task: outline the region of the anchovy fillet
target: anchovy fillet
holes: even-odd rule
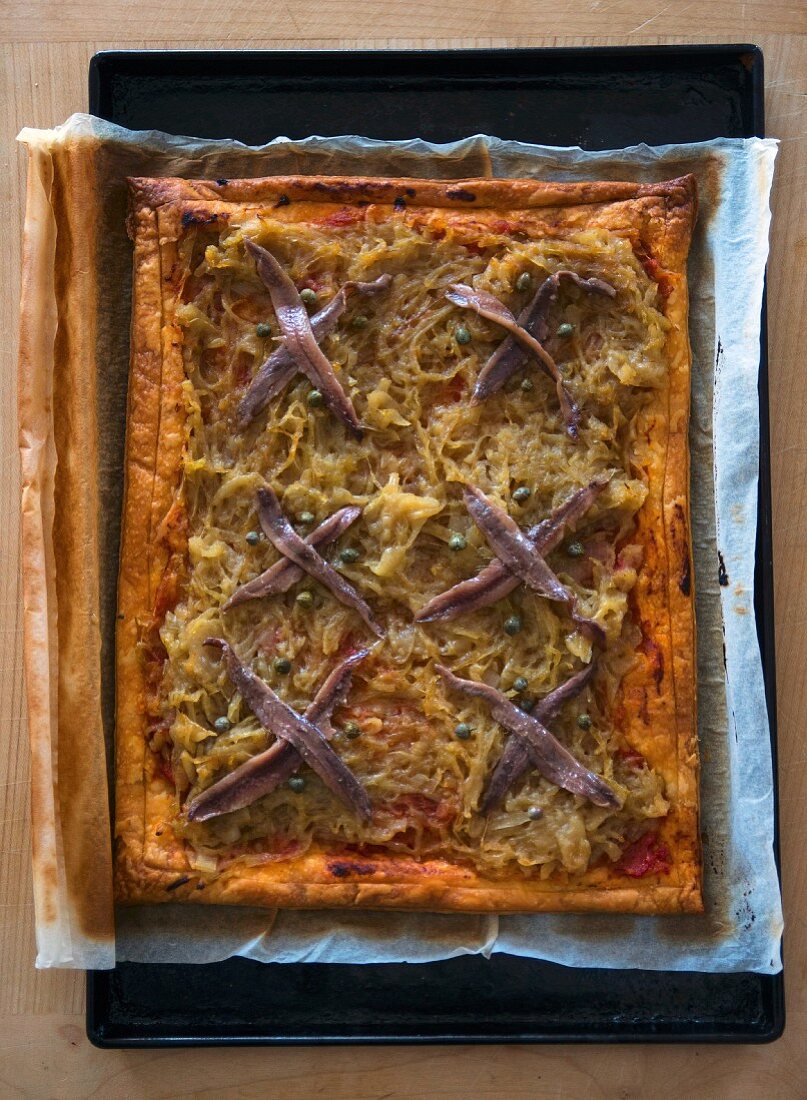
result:
[[[542,345],[550,335],[548,319],[549,309],[557,298],[561,280],[565,278],[585,290],[612,298],[616,296],[616,290],[605,281],[595,278],[583,279],[573,271],[562,270],[544,280],[531,300],[518,315],[516,322]],[[523,366],[527,358],[525,350],[512,335],[508,335],[492,355],[478,376],[473,393],[474,400],[481,401],[500,389],[512,375]]]
[[[531,761],[541,774],[562,789],[587,798],[596,805],[615,808],[619,803],[614,791],[603,779],[581,765],[552,734],[539,719],[518,709],[505,695],[486,684],[459,678],[442,665],[435,665],[437,670],[450,687],[469,695],[481,698],[489,705],[494,719],[525,743]]]
[[[362,429],[352,403],[339,382],[332,365],[319,347],[306,309],[295,286],[272,253],[247,239],[246,247],[255,259],[258,273],[269,292],[279,325],[285,338],[285,346],[298,368],[322,394],[326,403],[358,439],[362,438]]]
[[[483,495],[476,487],[466,486],[464,491],[467,508],[474,522],[484,535],[493,551],[507,569],[540,595],[566,605],[570,614],[585,636],[601,645],[605,643],[605,633],[603,628],[593,620],[579,614],[576,595],[558,579],[535,546],[508,514]]]
[[[521,530],[512,517],[482,494],[478,488],[469,485],[464,487],[465,505],[475,524],[484,536],[494,553],[507,569],[540,595],[570,605],[575,595],[558,580],[532,542]]]
[[[344,577],[323,560],[314,548],[300,537],[283,514],[276,494],[270,488],[262,488],[257,491],[259,520],[265,533],[279,551],[306,572],[326,586],[339,601],[357,611],[370,629],[379,637],[383,637],[384,630],[375,619],[368,604]]]
[[[508,739],[501,757],[493,771],[481,802],[480,810],[484,815],[496,808],[530,764],[530,753],[523,740],[514,734]],[[592,662],[538,702],[530,713],[544,725],[553,718],[564,703],[578,694],[591,679],[595,670],[595,666]]]
[[[505,597],[517,587],[522,579],[498,556],[476,576],[461,582],[431,599],[415,616],[416,621],[450,621],[461,615],[490,605]],[[532,547],[530,553],[539,556],[550,553],[562,541],[566,527],[573,527],[588,510],[610,479],[610,475],[601,475],[575,493],[549,516],[531,528],[525,535],[519,531],[522,539]],[[590,629],[591,620],[576,618],[582,629]],[[599,624],[594,624],[596,641],[601,639]],[[572,594],[561,585],[568,594]]]
[[[289,706],[249,668],[240,661],[227,642],[219,638],[212,637],[205,640],[205,645],[215,646],[221,650],[229,678],[265,729],[292,745],[304,762],[312,768],[335,795],[364,820],[369,820],[372,809],[366,792],[356,777],[330,746],[317,726]]]
[[[553,358],[533,335],[520,325],[510,310],[492,295],[461,284],[452,284],[445,295],[447,299],[460,307],[473,309],[481,316],[505,328],[516,341],[538,360],[544,370],[554,382],[567,432],[574,440],[578,434],[579,410],[568,391]]]
[[[237,425],[243,429],[261,412],[272,398],[286,387],[300,370],[296,360],[283,341],[269,356],[261,366],[250,384],[239,405],[237,413]],[[373,295],[387,288],[392,280],[391,274],[385,274],[370,282],[349,281],[345,283],[331,301],[321,310],[309,319],[314,337],[318,343],[333,330],[346,309],[348,294],[354,291],[363,296]]]
[[[268,748],[240,766],[197,796],[188,806],[187,813],[189,821],[205,821],[248,806],[275,789],[293,775],[302,763],[302,757],[288,741],[277,739]],[[326,739],[330,739],[333,733],[330,718],[336,706],[342,703],[349,689],[354,668],[365,659],[370,651],[365,649],[352,654],[335,667],[320,687],[304,716]]]
[[[274,593],[283,593],[287,591],[304,576],[304,570],[284,556],[277,562],[258,576],[238,588],[222,606],[222,610],[229,610],[250,600]],[[338,510],[314,529],[303,541],[314,548],[328,544],[334,541],[352,525],[362,512],[362,508],[355,506],[349,506]]]

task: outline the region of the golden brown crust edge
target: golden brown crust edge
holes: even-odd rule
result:
[[[684,592],[678,581],[691,561],[687,435],[690,358],[687,330],[686,258],[697,206],[693,176],[657,184],[605,183],[550,184],[528,180],[438,181],[287,177],[239,181],[131,180],[130,232],[136,242],[132,370],[126,465],[129,477],[124,516],[150,514],[151,566],[145,566],[142,528],[125,521],[122,553],[118,645],[119,748],[116,895],[121,902],[191,901],[310,908],[337,906],[479,912],[582,911],[653,913],[702,910],[695,717],[694,619],[690,578]],[[420,863],[383,856],[365,860],[317,852],[279,864],[228,869],[213,878],[191,871],[181,847],[168,829],[144,851],[145,822],[164,819],[165,797],[163,784],[145,774],[141,673],[133,655],[135,615],[149,615],[149,597],[163,566],[153,535],[163,515],[155,501],[162,498],[167,509],[178,466],[161,453],[163,432],[171,438],[173,451],[181,428],[179,407],[151,392],[161,371],[182,374],[178,353],[163,334],[163,359],[158,371],[155,294],[165,307],[165,285],[160,278],[159,214],[164,211],[166,227],[179,224],[179,215],[223,211],[233,204],[271,203],[282,196],[319,203],[390,202],[401,195],[408,206],[438,206],[464,209],[561,208],[569,224],[591,224],[632,230],[666,281],[670,378],[654,412],[655,427],[668,433],[663,468],[654,470],[658,492],[645,519],[647,529],[663,523],[664,541],[655,563],[664,591],[639,585],[638,613],[648,612],[658,635],[653,640],[671,680],[672,712],[650,707],[654,720],[674,729],[677,752],[673,767],[664,774],[679,797],[659,835],[673,850],[674,866],[668,878],[637,882],[608,868],[596,868],[569,885],[522,879],[501,883],[441,861]],[[630,722],[630,730],[653,764],[653,739]],[[173,250],[170,234],[164,234],[162,249]]]
[[[191,212],[193,202],[201,202],[207,210],[214,202],[241,205],[274,203],[281,199],[354,205],[358,201],[387,204],[402,200],[409,207],[434,207],[464,210],[485,208],[536,210],[541,208],[607,204],[638,199],[657,198],[663,203],[665,223],[663,248],[665,266],[674,269],[684,266],[697,207],[695,176],[688,175],[659,183],[640,183],[613,181],[550,182],[525,179],[465,179],[446,181],[403,178],[381,180],[369,177],[307,176],[280,176],[251,179],[210,181],[169,178],[133,178],[129,180],[132,208],[182,204]]]

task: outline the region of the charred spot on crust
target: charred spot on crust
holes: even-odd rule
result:
[[[229,181],[227,178],[219,178],[215,181],[218,186],[222,187],[228,185]]]
[[[173,882],[165,887],[166,892],[172,891],[190,882],[189,876],[182,876]]]
[[[458,189],[447,190],[445,195],[449,198],[465,202],[472,202],[476,201],[476,194],[470,191],[462,188],[456,188]]]
[[[320,181],[311,181],[307,179],[299,180],[299,186],[307,189],[311,189],[323,194],[332,195],[337,197],[371,193],[379,190],[379,184],[366,181],[352,181],[348,179],[341,180],[337,183],[327,183]]]
[[[284,206],[289,205],[291,201],[289,197],[285,194],[281,194],[278,199],[275,205],[276,207],[280,207]]]
[[[374,864],[362,863],[344,860],[330,861],[328,867],[329,872],[336,877],[341,879],[353,875],[370,875],[375,873],[376,868]]]
[[[215,212],[208,215],[201,215],[195,214],[191,211],[187,211],[182,214],[181,220],[183,227],[187,228],[196,225],[205,225],[213,223],[218,220],[218,216]]]
[[[410,197],[410,198],[414,198],[416,194],[416,190],[411,187],[407,187],[405,190],[406,195]]]
[[[682,505],[676,502],[674,506],[674,514],[671,529],[672,539],[675,550],[680,559],[680,573],[678,583],[680,591],[686,596],[690,596],[691,588],[691,564],[687,528],[686,514]]]
[[[651,638],[649,631],[649,624],[643,622],[642,626],[643,634],[643,640],[640,647],[645,655],[651,667],[652,676],[655,682],[658,694],[661,694],[661,686],[664,675],[664,658],[661,649],[655,641]]]
[[[650,724],[650,716],[648,706],[648,694],[646,689],[640,688],[640,694],[639,715],[644,725],[647,726]]]
[[[396,196],[393,202],[393,208],[397,211],[401,211],[405,210],[407,205],[404,197],[399,195],[400,196]]]

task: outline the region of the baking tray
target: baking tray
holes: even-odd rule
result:
[[[516,50],[212,52],[105,52],[90,60],[90,112],[133,129],[154,129],[203,137],[231,137],[256,145],[280,135],[298,137],[359,132],[380,139],[420,137],[441,143],[479,132],[541,144],[576,145],[591,149],[764,135],[763,58],[757,46],[733,45]],[[778,1038],[784,1027],[783,977],[766,975],[587,970],[499,954],[487,959],[475,955],[419,965],[264,964],[238,958],[200,966],[120,963],[114,970],[87,974],[87,1034],[102,1048],[206,1044],[525,1042],[764,1042]],[[775,760],[775,690],[769,434],[765,318],[763,310],[760,382],[761,439],[755,606]]]

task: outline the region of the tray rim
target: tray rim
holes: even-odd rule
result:
[[[561,1032],[524,1029],[503,1034],[473,1034],[447,1029],[435,1034],[393,1033],[388,1034],[370,1033],[337,1034],[251,1035],[245,1031],[224,1036],[212,1036],[189,1028],[187,1034],[136,1036],[108,1033],[98,1019],[103,998],[102,987],[110,971],[89,971],[87,977],[86,1034],[91,1043],[100,1049],[127,1049],[206,1046],[303,1046],[326,1045],[345,1046],[368,1045],[493,1045],[566,1043],[576,1045],[658,1044],[682,1045],[693,1044],[723,1045],[727,1044],[762,1045],[778,1040],[783,1034],[785,1023],[784,986],[781,972],[776,975],[758,975],[769,984],[770,1002],[770,1017],[757,1027],[749,1027],[744,1030],[727,1028],[701,1033],[662,1030],[665,1025],[646,1024],[644,1030],[625,1028],[616,1033],[609,1033],[600,1028],[593,1032],[578,1028]],[[254,962],[255,967],[311,964],[269,964]],[[381,966],[392,966],[397,964],[374,964]],[[651,972],[662,975],[669,972]]]
[[[185,64],[239,59],[241,65],[258,65],[274,58],[334,62],[349,53],[352,60],[362,62],[466,57],[494,62],[516,55],[523,60],[556,58],[557,62],[582,56],[604,62],[624,59],[681,58],[714,55],[727,58],[749,56],[751,127],[747,136],[765,137],[764,55],[760,45],[748,42],[720,42],[640,45],[533,47],[431,47],[339,49],[173,49],[101,50],[91,56],[88,71],[89,111],[100,115],[104,78],[110,66],[175,60]],[[785,1028],[784,969],[773,975],[757,975],[770,988],[771,1014],[767,1029],[679,1034],[651,1030],[625,1031],[615,1035],[593,1034],[581,1030],[557,1034],[525,1031],[504,1036],[480,1036],[447,1032],[440,1035],[260,1036],[242,1035],[223,1037],[202,1034],[171,1037],[108,1037],[99,1021],[100,989],[111,971],[86,971],[86,1034],[92,1044],[102,1049],[190,1046],[377,1045],[556,1043],[585,1044],[612,1043],[737,1043],[760,1044],[778,1040]],[[775,657],[769,387],[766,292],[762,292],[759,382],[759,455],[757,533],[755,556],[755,610],[771,739],[774,803],[774,855],[781,883]],[[472,73],[464,78],[476,82],[485,78]],[[408,75],[413,79],[428,77],[426,72]]]
[[[538,47],[414,47],[389,49],[370,47],[347,51],[331,47],[320,49],[277,48],[244,50],[234,49],[110,49],[98,51],[90,58],[88,73],[88,102],[90,113],[99,115],[102,104],[104,72],[108,67],[125,63],[156,63],[167,58],[182,63],[231,61],[238,58],[240,65],[260,64],[271,58],[283,59],[290,58],[312,62],[335,61],[348,53],[353,61],[358,63],[393,59],[400,62],[423,59],[466,57],[494,62],[516,54],[523,59],[548,60],[553,57],[560,61],[582,55],[597,60],[642,59],[658,57],[681,58],[714,55],[730,58],[748,56],[750,60],[747,68],[752,78],[751,96],[752,133],[744,136],[765,137],[764,54],[760,45],[746,41],[738,42]],[[476,74],[472,79],[482,79]]]

